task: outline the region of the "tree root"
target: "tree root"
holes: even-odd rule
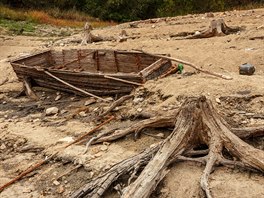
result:
[[[163,141],[139,154],[120,162],[113,166],[110,170],[91,181],[72,195],[72,197],[100,197],[111,186],[114,181],[118,180],[121,176],[129,174],[129,181],[127,186],[123,189],[121,197],[126,198],[134,197],[141,198],[145,198],[149,197],[159,183],[167,174],[169,165],[181,161],[189,161],[204,164],[205,168],[201,177],[200,184],[207,198],[213,197],[209,183],[209,177],[211,173],[217,165],[230,166],[234,167],[238,166],[246,169],[260,172],[264,172],[264,151],[255,148],[240,139],[236,134],[246,137],[240,130],[232,130],[223,118],[217,113],[212,104],[204,97],[194,98],[186,100],[178,112],[165,116],[156,117],[141,121],[127,129],[116,131],[111,134],[104,137],[100,137],[96,142],[112,141],[131,133],[138,133],[143,129],[147,127],[170,127],[174,126],[172,133]],[[228,151],[230,155],[239,160],[235,161],[226,159],[223,153],[224,148]],[[207,145],[209,149],[201,150],[193,150],[201,145]],[[143,171],[139,175],[138,171],[144,167]],[[259,135],[259,130],[254,131]],[[246,132],[249,133],[249,128]]]
[[[182,39],[193,39],[208,38],[216,36],[224,36],[230,34],[235,33],[241,30],[243,28],[237,27],[228,27],[224,21],[223,19],[218,19],[216,20],[212,20],[210,23],[209,29],[200,32],[196,32],[191,35],[186,36],[183,38],[179,38]]]

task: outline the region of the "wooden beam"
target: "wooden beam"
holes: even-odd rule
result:
[[[126,80],[114,77],[106,75],[104,75],[104,79],[105,78],[113,80],[118,81],[125,83],[135,85],[140,86],[144,85],[142,83],[138,83]]]
[[[56,80],[66,85],[71,88],[80,92],[86,95],[99,99],[105,102],[109,102],[109,101],[102,98],[86,91],[71,84],[55,76],[49,72],[48,71],[44,71],[44,73],[45,73]]]

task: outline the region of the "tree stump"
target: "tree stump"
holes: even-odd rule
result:
[[[201,177],[200,184],[207,198],[213,197],[208,181],[210,174],[215,166],[220,165],[231,167],[239,167],[253,171],[264,172],[264,151],[257,149],[243,141],[237,136],[248,137],[255,134],[260,135],[264,135],[263,126],[258,129],[254,128],[251,131],[248,127],[243,134],[243,129],[234,130],[228,124],[217,112],[214,108],[211,102],[203,96],[198,98],[191,98],[186,100],[179,110],[162,117],[156,117],[145,120],[124,130],[119,130],[105,136],[98,136],[97,142],[112,141],[131,133],[137,134],[143,129],[149,127],[153,128],[174,126],[172,133],[164,140],[152,147],[139,154],[118,163],[105,173],[92,180],[73,194],[72,197],[90,197],[97,198],[101,197],[104,193],[113,183],[124,175],[130,175],[127,185],[122,191],[121,198],[129,198],[133,197],[140,198],[145,198],[149,197],[159,183],[166,175],[169,171],[168,166],[179,161],[189,161],[204,164],[205,168]],[[224,149],[236,160],[232,160],[222,153]],[[203,150],[196,150],[202,145],[207,145],[208,148]],[[140,176],[135,177],[136,173]],[[144,168],[140,174],[140,170]]]
[[[224,21],[223,19],[218,19],[216,20],[212,20],[210,23],[209,29],[200,32],[196,32],[191,35],[185,37],[182,39],[192,39],[207,38],[217,36],[222,36],[230,34],[235,33],[241,30],[241,28],[239,27],[228,27]]]

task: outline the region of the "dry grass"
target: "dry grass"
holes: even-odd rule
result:
[[[42,11],[33,10],[27,11],[19,10],[15,10],[4,6],[0,6],[0,19],[7,19],[17,21],[28,21],[37,23],[46,24],[57,26],[68,27],[83,27],[85,22],[89,21],[91,25],[96,28],[97,27],[103,27],[113,25],[116,23],[110,22],[100,21],[93,18],[84,14],[85,13],[79,13],[79,15],[77,11],[65,11],[61,12],[60,10],[54,10],[54,9],[46,12]]]

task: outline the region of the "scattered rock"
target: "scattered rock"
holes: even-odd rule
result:
[[[63,114],[69,111],[65,110],[61,110],[61,114]]]
[[[137,110],[138,112],[142,112],[144,110],[142,108],[138,108]]]
[[[65,142],[69,143],[74,141],[73,137],[67,136],[69,137],[65,137],[58,140],[58,142]]]
[[[5,143],[1,144],[0,149],[1,150],[5,150],[7,148],[5,144],[3,144]]]
[[[56,179],[55,181],[54,179],[53,184],[56,186],[60,185],[60,181],[59,183]]]
[[[104,145],[103,144],[100,148],[101,151],[105,151],[108,150],[108,146]]]
[[[100,152],[98,153],[97,153],[93,156],[97,157],[101,157],[102,155],[102,153]]]
[[[62,96],[61,95],[57,95],[55,99],[55,101],[56,101],[60,100]]]
[[[86,101],[85,101],[84,105],[87,106],[88,106],[95,103],[97,101],[93,98],[90,99]]]
[[[82,117],[86,117],[88,115],[83,111],[82,111],[78,114]]]
[[[162,138],[166,137],[165,136],[164,133],[159,133],[155,136]]]
[[[51,107],[47,109],[46,110],[45,112],[47,116],[57,114],[59,111],[60,110],[56,107]]]
[[[61,184],[57,189],[57,193],[62,194],[65,190],[65,189]]]
[[[218,104],[221,104],[221,102],[219,98],[217,98],[215,99]]]
[[[144,98],[138,97],[139,98],[134,98],[133,103],[137,104],[144,101]]]

